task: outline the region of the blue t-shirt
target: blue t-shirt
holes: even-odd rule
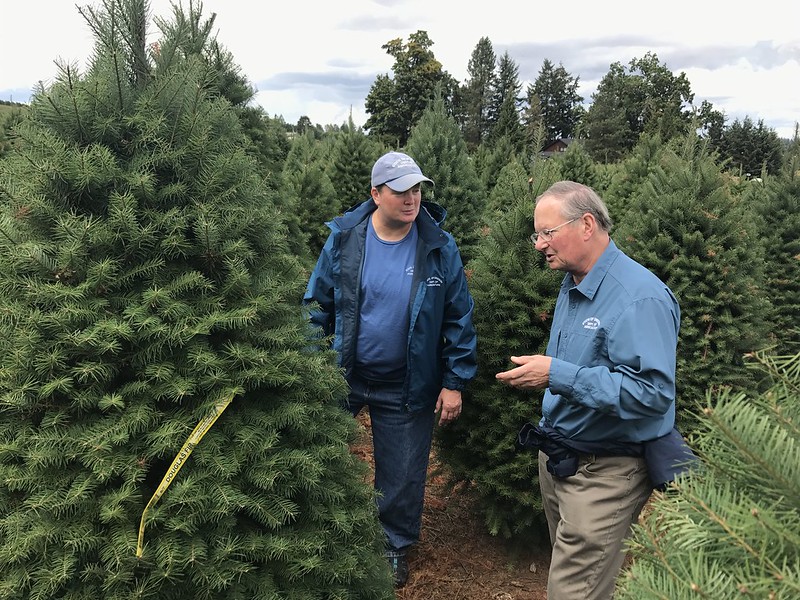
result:
[[[384,381],[401,381],[405,378],[407,345],[409,322],[409,304],[418,236],[415,222],[408,233],[401,241],[388,242],[380,239],[375,232],[370,219],[368,224],[360,293],[361,302],[355,365],[357,373],[364,377]]]

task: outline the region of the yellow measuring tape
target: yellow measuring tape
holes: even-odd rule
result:
[[[137,558],[141,558],[143,551],[143,544],[145,521],[148,510],[161,498],[196,446],[210,429],[234,398],[234,392],[230,396],[216,404],[213,412],[202,419],[193,430],[174,459],[158,487],[145,507],[142,514],[139,529],[136,554]]]

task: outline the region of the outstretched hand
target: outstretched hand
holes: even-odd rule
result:
[[[549,371],[552,360],[552,357],[541,355],[527,355],[525,356],[511,356],[509,360],[518,366],[509,370],[502,372],[496,374],[496,379],[513,387],[524,389],[541,389],[547,387],[549,383]]]

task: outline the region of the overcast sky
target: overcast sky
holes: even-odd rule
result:
[[[231,52],[243,73],[258,91],[256,99],[269,114],[295,124],[302,115],[321,125],[345,123],[351,110],[357,126],[367,121],[363,103],[377,74],[390,74],[393,60],[380,46],[423,29],[433,42],[432,51],[444,68],[461,83],[466,79],[469,59],[480,38],[488,36],[499,59],[506,50],[519,68],[523,89],[536,79],[545,57],[579,79],[579,92],[586,104],[613,62],[625,65],[651,51],[675,74],[685,72],[695,95],[695,107],[707,100],[726,114],[729,123],[747,116],[776,130],[781,137],[791,137],[800,118],[800,3],[790,0],[761,0],[749,3],[709,0],[670,4],[628,0],[585,1],[541,3],[519,0],[491,0],[474,4],[441,0],[206,0],[202,4],[205,17],[216,13],[215,29],[219,42]],[[0,53],[0,100],[27,102],[34,84],[52,82],[58,59],[84,66],[93,46],[92,34],[73,2],[68,0],[1,0],[2,46]],[[172,14],[170,0],[150,0],[152,15],[169,18]],[[99,0],[76,3],[98,7]],[[158,29],[150,28],[154,40]]]

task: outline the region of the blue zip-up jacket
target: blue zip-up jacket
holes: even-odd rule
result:
[[[446,215],[445,208],[431,202],[423,202],[416,220],[418,241],[409,310],[410,322],[407,343],[407,366],[404,384],[404,403],[407,410],[414,411],[433,407],[442,388],[461,390],[475,377],[477,366],[476,335],[472,320],[474,304],[469,292],[461,258],[453,237],[440,227]],[[325,335],[333,335],[333,347],[348,378],[354,366],[359,317],[361,278],[368,218],[377,207],[371,198],[353,207],[327,224],[331,231],[309,280],[303,300],[304,304],[316,303],[320,309],[312,311],[310,317],[313,323],[321,327]]]

